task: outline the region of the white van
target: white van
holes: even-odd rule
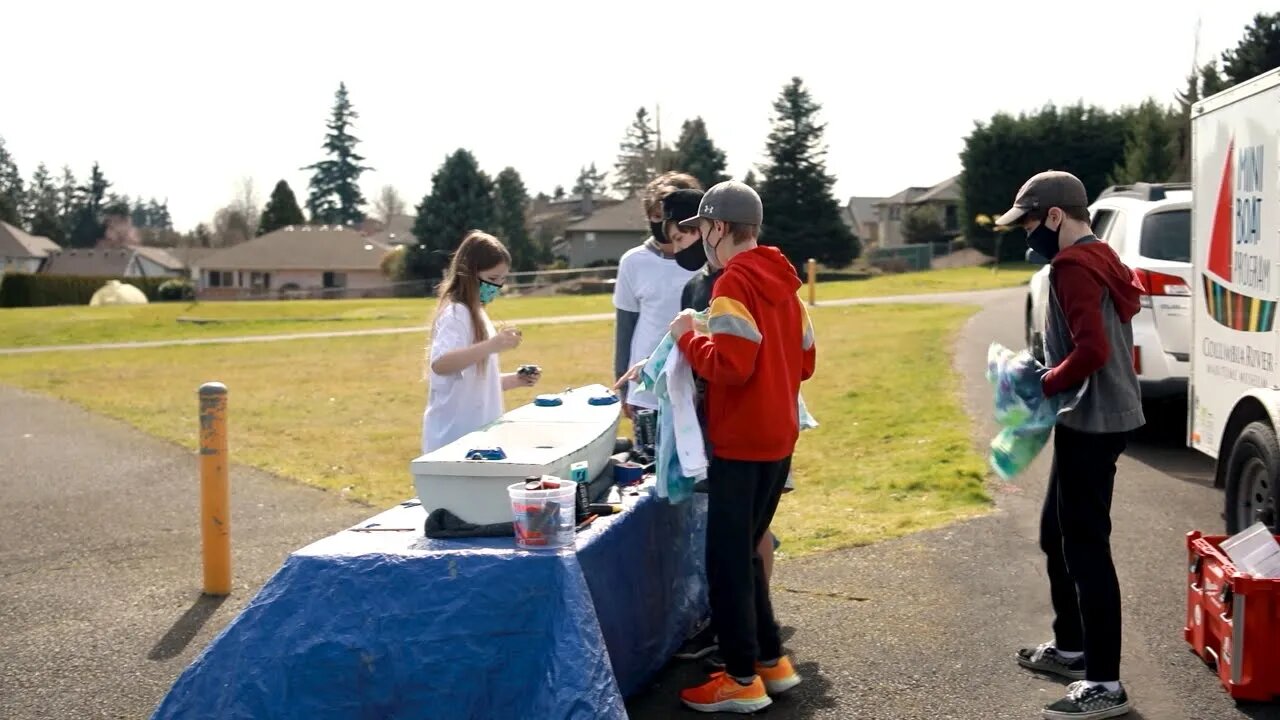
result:
[[[1227,532],[1235,533],[1260,520],[1275,530],[1280,518],[1280,442],[1280,372],[1277,367],[1280,337],[1276,319],[1280,288],[1280,73],[1277,69],[1195,104],[1192,110],[1192,262],[1193,268],[1192,337],[1188,445],[1217,460],[1216,482],[1224,489]]]

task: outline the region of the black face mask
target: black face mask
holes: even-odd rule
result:
[[[666,244],[667,240],[665,236],[664,228],[665,222],[661,221],[659,222],[649,222],[651,234],[654,240],[660,244]]]
[[[703,267],[707,261],[706,250],[700,240],[693,243],[686,248],[680,250],[675,253],[675,259],[678,265],[683,269],[689,271],[695,271]]]
[[[1027,243],[1030,248],[1046,260],[1051,261],[1059,251],[1059,241],[1060,227],[1056,230],[1052,230],[1047,227],[1047,218],[1038,224],[1036,228],[1027,234]]]

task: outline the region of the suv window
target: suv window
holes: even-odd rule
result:
[[[1123,254],[1124,248],[1124,237],[1126,230],[1126,217],[1124,212],[1119,211],[1115,211],[1113,216],[1104,230],[1104,233],[1098,236],[1102,241],[1113,248],[1118,253]]]
[[[1147,215],[1143,221],[1140,242],[1140,254],[1148,259],[1183,262],[1190,262],[1191,228],[1191,216],[1189,208],[1158,212]]]
[[[1115,211],[1107,209],[1097,209],[1092,219],[1091,225],[1094,235],[1100,239],[1103,238],[1115,215]]]

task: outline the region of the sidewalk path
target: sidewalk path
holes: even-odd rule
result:
[[[240,466],[231,467],[234,592],[222,603],[201,598],[198,461],[196,454],[62,402],[0,386],[0,718],[146,718],[186,664],[236,615],[292,550],[361,521],[375,511],[303,485]],[[196,422],[196,396],[192,394],[192,423]],[[413,491],[406,477],[406,497]]]

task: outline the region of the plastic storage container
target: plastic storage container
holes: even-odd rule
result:
[[[510,497],[517,546],[529,549],[550,549],[574,545],[575,536],[575,498],[578,484],[570,481],[547,478],[543,484],[557,483],[558,487],[534,490],[526,489],[524,481],[508,485],[508,493]]]
[[[1215,669],[1223,686],[1235,700],[1269,701],[1280,697],[1280,579],[1263,579],[1240,573],[1222,549],[1226,536],[1204,536],[1197,531],[1187,535],[1188,561],[1187,611],[1184,637],[1198,656]]]

